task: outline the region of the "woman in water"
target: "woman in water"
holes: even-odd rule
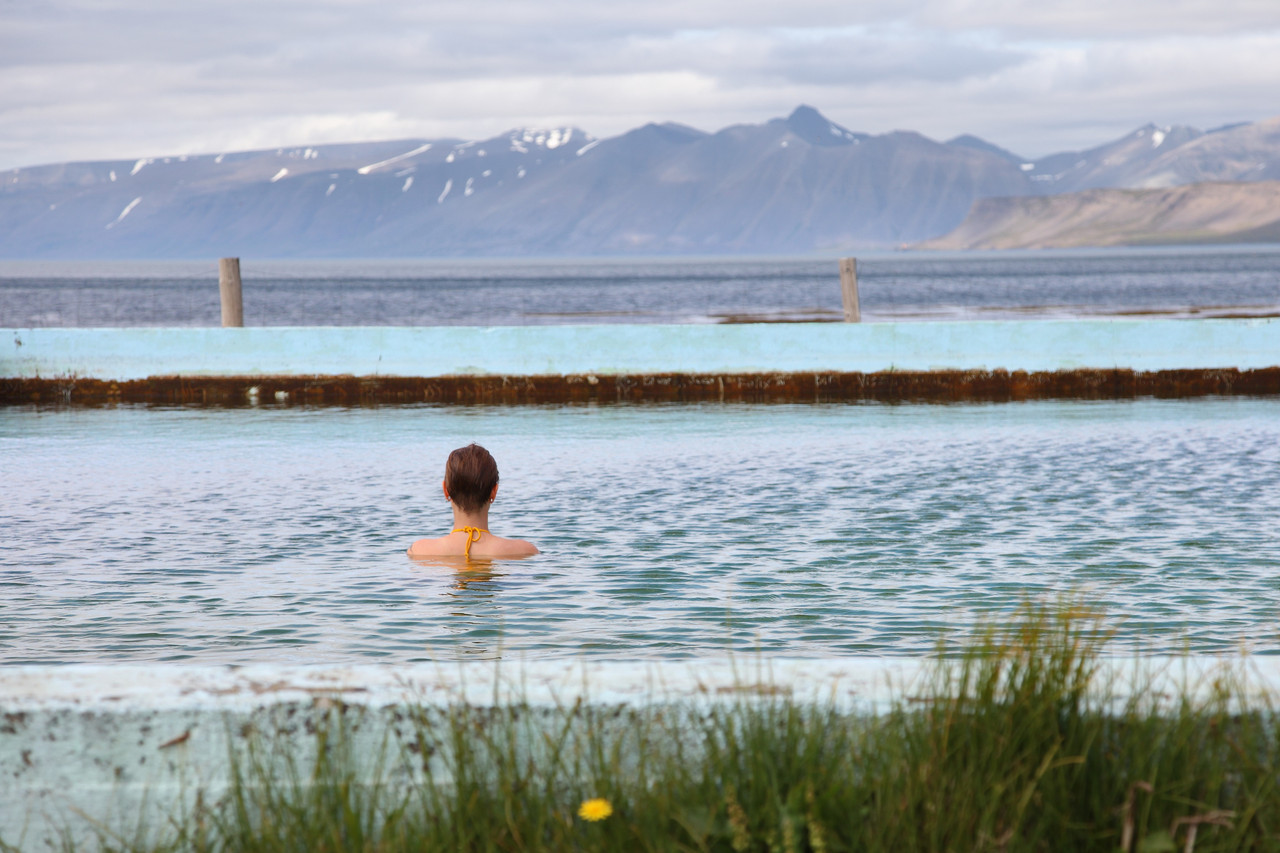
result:
[[[525,557],[540,553],[535,546],[524,540],[499,537],[489,532],[488,516],[490,507],[497,494],[499,477],[496,463],[488,451],[475,443],[451,452],[447,460],[443,488],[445,498],[450,501],[453,512],[452,531],[443,537],[418,539],[407,549],[410,557],[462,556],[467,558],[496,559]]]

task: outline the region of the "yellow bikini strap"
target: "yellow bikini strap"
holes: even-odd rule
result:
[[[469,557],[472,543],[478,541],[483,533],[488,533],[488,530],[475,527],[456,528],[450,532],[464,532],[468,534],[467,540],[465,546],[465,556]]]

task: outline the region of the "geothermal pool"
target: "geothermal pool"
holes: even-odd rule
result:
[[[183,661],[202,664],[387,662],[568,658],[646,660],[756,652],[790,657],[913,656],[1015,610],[1026,600],[1062,596],[1105,609],[1119,648],[1148,653],[1280,653],[1280,399],[1229,399],[943,405],[487,407],[27,408],[0,408],[0,664]],[[492,528],[538,542],[540,557],[467,569],[415,564],[403,554],[412,539],[445,531],[451,518],[438,488],[447,451],[474,439],[493,450],[503,475]]]

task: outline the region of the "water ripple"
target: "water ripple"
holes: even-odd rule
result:
[[[0,526],[6,542],[0,562],[0,663],[178,660],[219,663],[595,656],[641,658],[759,651],[797,656],[916,654],[1015,609],[1028,598],[1070,595],[1105,609],[1122,645],[1135,650],[1280,653],[1280,581],[1273,554],[1280,553],[1280,400],[1215,400],[931,406],[726,406],[208,411],[140,408],[0,411]],[[540,557],[463,572],[414,564],[402,552],[412,539],[444,529],[450,520],[438,486],[447,450],[474,439],[491,447],[503,468],[503,486],[493,517],[496,530],[523,534],[544,548]]]

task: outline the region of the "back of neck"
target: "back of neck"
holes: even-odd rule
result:
[[[485,530],[489,528],[487,507],[477,512],[466,512],[459,510],[455,505],[453,515],[453,528],[473,527]]]

